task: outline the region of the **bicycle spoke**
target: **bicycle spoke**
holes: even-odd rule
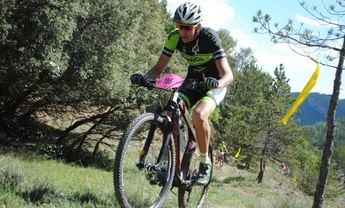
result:
[[[148,118],[144,117],[144,121],[140,120],[137,123],[133,122],[133,127],[130,127],[123,140],[123,144],[119,146],[115,162],[114,173],[114,181],[115,189],[119,202],[126,207],[149,207],[156,204],[158,207],[162,202],[170,190],[171,182],[173,180],[168,181],[168,174],[171,174],[173,161],[173,157],[171,149],[167,148],[166,155],[164,155],[164,159],[160,170],[155,170],[154,166],[156,163],[161,147],[164,135],[162,130],[162,125],[160,125],[161,128],[156,128],[150,147],[146,155],[142,168],[138,168],[139,158],[147,137],[153,117],[152,115]]]

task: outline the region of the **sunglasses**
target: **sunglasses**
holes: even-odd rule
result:
[[[193,29],[198,25],[190,25],[176,24],[176,27],[180,30],[188,30],[188,31]]]

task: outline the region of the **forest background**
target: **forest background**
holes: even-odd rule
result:
[[[154,109],[158,98],[166,96],[156,91],[132,86],[129,81],[129,76],[135,72],[145,72],[154,64],[162,50],[166,36],[175,26],[166,7],[166,2],[154,0],[146,1],[131,0],[125,1],[108,0],[42,1],[29,0],[25,1],[9,0],[0,0],[0,133],[1,153],[19,153],[24,150],[69,162],[111,170],[115,146],[131,119],[140,113]],[[281,119],[293,100],[288,79],[285,75],[285,67],[278,63],[273,76],[265,72],[257,65],[257,61],[250,48],[239,48],[236,41],[227,30],[219,29],[219,33],[236,81],[229,87],[225,101],[212,117],[213,134],[212,139],[215,146],[221,141],[225,141],[232,152],[241,147],[242,151],[237,164],[239,168],[258,170],[261,159],[287,163],[292,171],[291,178],[303,192],[313,196],[319,173],[321,156],[325,140],[325,123],[308,126],[302,126],[292,118],[286,126],[281,123]],[[344,193],[345,169],[345,118],[336,120],[336,130],[331,168],[329,172],[327,197],[333,197]],[[186,63],[177,52],[167,71],[185,76],[186,71]]]

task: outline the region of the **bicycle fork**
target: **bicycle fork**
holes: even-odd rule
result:
[[[155,130],[158,128],[158,124],[154,122],[152,122],[150,126],[150,129],[146,140],[143,148],[140,152],[139,158],[139,162],[136,165],[140,170],[145,168],[148,172],[147,177],[151,184],[159,184],[160,182],[164,182],[170,176],[166,175],[162,176],[162,174],[161,174],[163,162],[167,153],[167,149],[172,141],[172,134],[167,132],[171,132],[171,125],[167,122],[164,123],[165,127],[165,132],[163,132],[163,140],[161,148],[155,164],[150,163],[145,165],[145,161],[154,137]],[[157,117],[157,119],[162,119],[161,117]]]

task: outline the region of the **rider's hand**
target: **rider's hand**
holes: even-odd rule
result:
[[[140,85],[145,87],[150,90],[152,90],[154,87],[154,85],[148,80],[143,77],[141,80],[141,81]]]
[[[204,80],[204,82],[206,86],[209,90],[213,89],[218,88],[219,84],[219,82],[216,78],[210,77],[206,77]]]
[[[153,84],[149,81],[146,79],[145,79],[143,75],[139,73],[135,73],[133,74],[132,74],[130,78],[131,82],[131,83],[139,85],[144,86],[151,90],[153,88]]]
[[[139,73],[135,73],[131,75],[130,80],[132,84],[135,84],[139,85],[141,84],[143,79],[144,79],[143,75]]]

